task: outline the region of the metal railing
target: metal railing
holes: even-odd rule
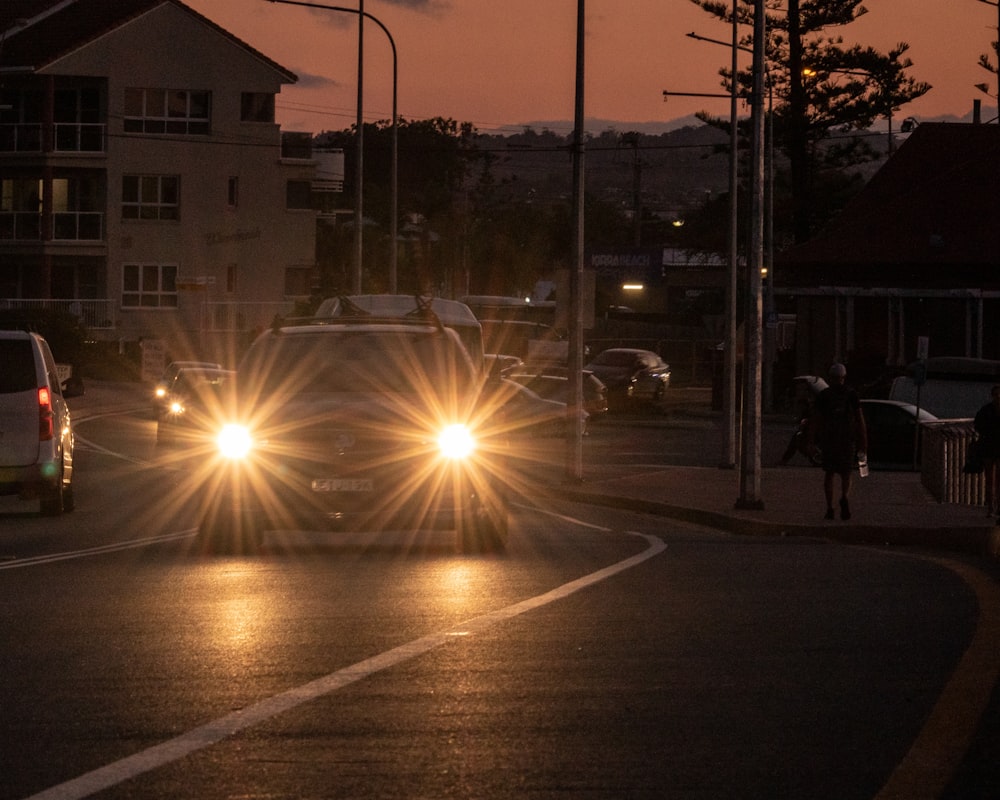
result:
[[[110,300],[57,299],[32,299],[8,298],[0,300],[0,310],[31,310],[40,309],[64,312],[78,319],[88,330],[103,330],[116,329],[118,322],[118,311],[117,302]]]
[[[52,241],[103,241],[103,224],[105,216],[103,212],[75,211],[73,212],[55,212],[52,216]],[[0,212],[0,240],[19,241],[41,241],[43,237],[42,215],[36,212]]]
[[[38,153],[42,151],[42,127],[40,123],[19,123],[15,124],[0,124],[0,152],[25,152]]]
[[[105,149],[105,135],[106,125],[99,123],[55,123],[53,140],[55,152],[88,152],[103,153]]]
[[[52,127],[52,151],[61,153],[84,152],[105,153],[105,141],[106,125],[102,123],[55,123]],[[0,152],[13,152],[42,153],[44,142],[42,123],[0,124]]]
[[[968,505],[985,505],[985,479],[983,474],[965,474],[963,470],[970,446],[974,439],[973,419],[953,419],[922,423],[921,483],[938,502]]]
[[[102,241],[104,214],[100,212],[55,212],[53,216],[53,241]]]

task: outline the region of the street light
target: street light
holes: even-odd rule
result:
[[[392,141],[391,156],[390,268],[389,281],[390,293],[396,294],[398,277],[397,267],[398,205],[398,127],[397,123],[398,63],[396,46],[393,38],[387,27],[376,17],[363,10],[363,0],[362,7],[358,9],[291,0],[268,0],[268,2],[317,8],[338,12],[351,13],[370,20],[380,27],[387,37],[391,48],[393,60],[392,116],[391,127],[391,137]],[[363,176],[359,168],[357,192],[358,204],[356,211],[356,236],[360,237],[363,230],[362,210],[360,206]],[[361,115],[361,60],[359,54],[359,81],[358,104],[359,152],[364,140],[360,139],[363,122]],[[361,266],[360,268],[360,253],[355,280],[360,293]]]

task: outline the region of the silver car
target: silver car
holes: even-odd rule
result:
[[[24,499],[38,500],[41,514],[52,516],[73,510],[73,460],[74,438],[69,409],[64,399],[55,362],[46,341],[37,334],[21,331],[0,331],[0,495],[17,495]]]

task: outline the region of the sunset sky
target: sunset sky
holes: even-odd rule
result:
[[[516,132],[525,124],[543,122],[562,133],[557,123],[574,119],[576,1],[568,0],[365,0],[365,11],[380,20],[392,34],[398,55],[398,112],[407,119],[442,117],[473,123],[479,130]],[[620,123],[668,122],[703,109],[728,114],[728,100],[675,97],[664,103],[662,91],[720,93],[718,69],[729,64],[729,48],[688,38],[687,32],[728,41],[730,28],[687,0],[587,0],[585,116]],[[261,0],[184,0],[192,7],[299,76],[299,83],[282,89],[277,116],[285,129],[315,132],[348,128],[356,118],[357,70],[357,14],[317,10]],[[934,86],[928,94],[901,109],[898,116],[925,119],[946,115],[966,116],[981,98],[986,120],[995,117],[997,79],[976,64],[980,53],[995,59],[990,43],[997,38],[997,7],[980,0],[865,0],[869,13],[852,25],[830,32],[884,52],[900,42],[910,43],[911,75]],[[370,20],[365,27],[365,120],[391,118],[392,57],[387,36]],[[992,99],[973,87],[988,81]],[[327,3],[357,9],[357,0]]]

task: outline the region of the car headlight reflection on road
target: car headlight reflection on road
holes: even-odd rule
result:
[[[445,428],[438,437],[438,445],[443,456],[450,459],[462,459],[468,457],[475,448],[475,440],[468,428],[461,424],[454,424]]]
[[[237,424],[227,424],[222,429],[217,438],[217,442],[220,453],[227,458],[237,460],[247,456],[252,448],[252,438],[247,428]]]

